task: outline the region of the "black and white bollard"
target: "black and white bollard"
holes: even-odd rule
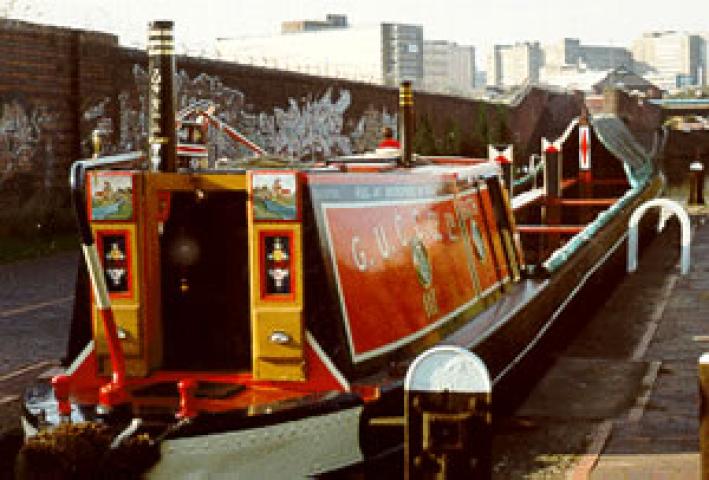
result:
[[[404,478],[408,480],[433,479],[491,479],[491,384],[486,366],[477,356],[466,350],[452,346],[440,346],[424,352],[410,366],[404,383],[405,405],[405,473]]]

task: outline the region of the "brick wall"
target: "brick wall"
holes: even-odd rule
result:
[[[97,128],[104,132],[104,154],[143,148],[145,135],[144,107],[147,82],[145,52],[121,47],[113,35],[0,20],[0,137],[0,235],[23,230],[40,223],[62,228],[72,220],[62,213],[68,210],[67,172],[72,161],[90,155],[90,132]],[[398,91],[390,88],[196,58],[178,57],[178,108],[200,98],[214,101],[223,119],[272,151],[308,159],[374,148],[382,125],[396,126]],[[417,123],[429,122],[436,149],[446,149],[445,139],[454,131],[458,137],[455,145],[468,155],[485,156],[485,141],[514,141],[519,159],[539,150],[539,136],[556,137],[580,110],[581,98],[534,88],[515,106],[483,104],[477,101],[432,94],[415,94]]]

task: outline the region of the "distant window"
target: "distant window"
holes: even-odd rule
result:
[[[409,44],[408,47],[408,52],[411,53],[418,53],[418,45],[414,44]]]

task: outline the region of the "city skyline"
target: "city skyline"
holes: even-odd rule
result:
[[[708,31],[709,3],[704,0],[687,0],[678,8],[661,7],[636,0],[622,2],[603,0],[569,7],[567,3],[556,0],[525,2],[521,0],[500,0],[484,5],[472,5],[469,1],[453,0],[438,3],[436,9],[427,3],[413,3],[395,0],[385,3],[368,0],[351,1],[339,0],[264,1],[242,0],[237,5],[227,0],[212,0],[199,3],[161,0],[142,2],[131,0],[67,0],[60,2],[49,0],[6,0],[5,4],[12,5],[10,16],[29,21],[105,31],[119,35],[121,43],[142,48],[145,42],[147,22],[157,19],[170,19],[175,21],[178,46],[193,51],[212,49],[217,38],[229,37],[234,38],[278,34],[281,22],[289,20],[320,20],[328,13],[345,14],[353,27],[386,22],[423,25],[426,40],[447,40],[476,47],[479,51],[477,65],[484,68],[484,59],[492,45],[529,41],[548,43],[567,37],[580,38],[583,43],[630,47],[634,39],[649,31]]]

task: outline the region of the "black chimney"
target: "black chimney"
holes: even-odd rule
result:
[[[149,134],[149,153],[152,169],[167,172],[176,172],[176,133],[174,77],[175,69],[173,21],[154,21],[149,24],[148,46],[149,104],[148,110]]]

